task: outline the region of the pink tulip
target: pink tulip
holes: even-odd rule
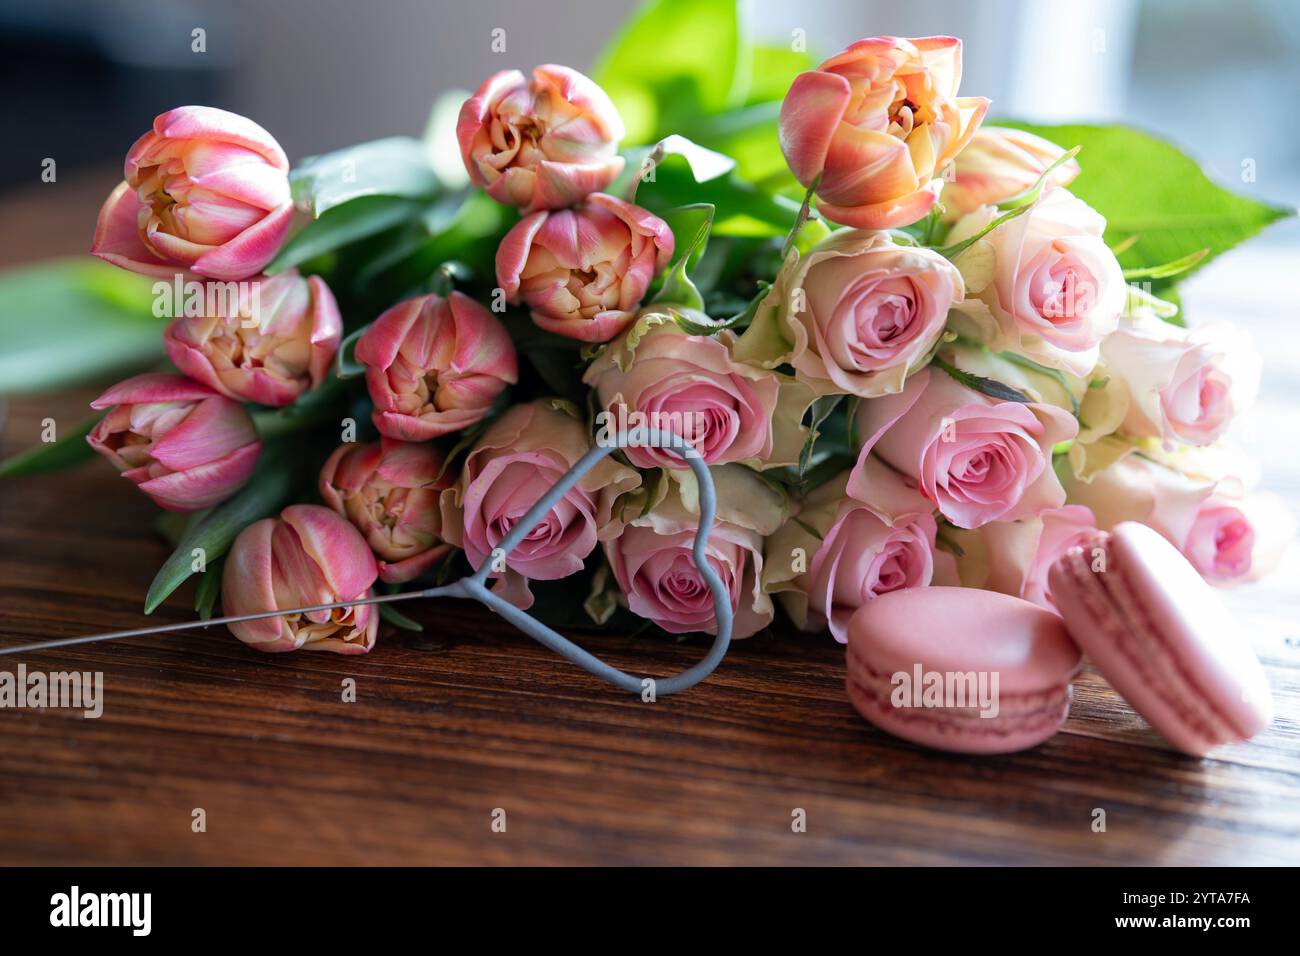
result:
[[[358,339],[354,357],[366,367],[367,386],[374,405],[373,423],[384,436],[406,441],[423,441],[468,427],[483,419],[504,387],[517,381],[518,369],[516,352],[504,327],[485,307],[455,290],[446,299],[430,294],[403,301],[384,312]]]
[[[502,71],[490,77],[462,107],[456,128],[462,156],[471,180],[500,202],[520,207],[525,213],[568,206],[607,186],[621,171],[625,162],[617,153],[618,141],[625,135],[621,117],[604,91],[586,76],[565,66],[545,65],[534,69],[531,85],[519,70]]]
[[[287,406],[308,390],[317,388],[328,376],[342,337],[342,321],[336,301],[327,285],[318,277],[303,278],[294,269],[241,284],[249,290],[227,298],[228,306],[211,315],[177,317],[168,328],[163,339],[169,358],[182,372],[232,398],[272,406]]]
[[[936,201],[942,182],[937,178],[972,137],[989,105],[984,98],[956,98],[961,76],[961,41],[951,37],[932,37],[910,40],[893,37],[862,39],[793,82],[782,105],[779,122],[780,147],[797,179],[807,187],[821,177],[817,190],[819,211],[832,221],[869,230],[907,225],[923,217]]]
[[[261,443],[249,414],[241,405],[222,396],[206,386],[177,375],[155,373],[140,375],[115,385],[90,404],[92,408],[109,410],[86,438],[93,449],[104,456],[160,506],[171,511],[194,511],[213,506],[233,494],[249,480],[261,452]]]
[[[586,342],[607,342],[630,324],[652,278],[671,261],[675,237],[666,223],[644,209],[598,192],[572,209],[534,212],[520,220],[501,241],[496,258],[497,280],[510,302],[525,301],[531,309],[534,322],[545,330]]]
[[[262,127],[242,116],[211,107],[183,106],[156,117],[152,129],[137,141],[126,157],[123,183],[115,188],[100,211],[91,253],[123,268],[148,275],[167,276],[183,269],[215,279],[234,280],[258,274],[280,249],[292,217],[288,159],[274,138]]]
[[[982,127],[955,160],[955,178],[944,186],[942,196],[946,218],[954,219],[971,212],[982,205],[995,205],[1027,191],[1064,152],[1058,145],[1033,134],[1012,128]],[[1072,157],[1052,170],[1045,187],[1068,186],[1080,173],[1080,165]]]
[[[378,573],[375,560],[362,536],[353,526],[326,507],[299,504],[286,507],[279,517],[264,519],[246,527],[235,540],[227,558],[222,579],[222,604],[224,613],[232,616],[367,598]],[[375,606],[362,606],[260,619],[229,625],[231,632],[243,642],[261,651],[282,652],[301,648],[347,654],[367,653],[374,646],[380,618]]]
[[[362,534],[378,559],[378,577],[388,583],[401,583],[419,577],[452,548],[443,541],[439,500],[442,489],[450,486],[453,477],[444,474],[445,458],[433,444],[414,444],[384,438],[378,443],[341,445],[328,459],[320,475],[319,489],[323,500],[338,514],[348,519]]]

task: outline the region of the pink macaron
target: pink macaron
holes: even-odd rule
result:
[[[1155,530],[1136,522],[1126,522],[1098,535],[1085,548],[1075,548],[1057,561],[1048,574],[1051,593],[1072,637],[1116,690],[1164,737],[1181,751],[1197,757],[1224,743],[1246,740],[1264,730],[1272,720],[1272,702],[1265,674],[1248,642],[1235,626],[1219,599],[1182,554]]]
[[[1009,753],[1035,746],[1053,735],[1065,721],[1071,700],[1070,682],[1080,667],[1081,655],[1056,614],[1016,597],[978,589],[936,586],[887,592],[862,606],[849,621],[847,648],[847,690],[854,707],[871,723],[891,734],[928,747],[966,753]]]

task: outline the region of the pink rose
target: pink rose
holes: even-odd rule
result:
[[[837,641],[846,643],[848,620],[858,608],[879,595],[899,589],[931,585],[938,566],[941,578],[956,580],[951,555],[935,551],[936,524],[930,503],[879,460],[868,460],[870,503],[846,496],[847,471],[811,492],[801,505],[796,518],[791,518],[766,542],[763,587],[777,593],[796,627],[811,631],[828,627]]]
[[[445,456],[432,444],[412,444],[384,438],[378,443],[340,445],[325,463],[319,479],[319,491],[326,504],[357,527],[378,559],[378,575],[385,583],[401,583],[418,577],[452,549],[443,542],[439,500],[442,490],[450,486],[453,478],[444,474]]]
[[[1187,476],[1137,454],[1128,453],[1086,480],[1075,477],[1069,479],[1065,488],[1070,503],[1084,505],[1093,512],[1098,529],[1107,530],[1124,521],[1136,521],[1149,525],[1181,549],[1204,502],[1213,494],[1218,483],[1212,480]]]
[[[1099,342],[1116,328],[1126,300],[1126,286],[1117,260],[1103,240],[1105,219],[1062,187],[1045,192],[1029,211],[1001,225],[957,258],[967,283],[967,301],[958,309],[979,329],[977,333],[993,351],[1015,351],[1045,365],[1086,377],[1097,363]],[[956,242],[983,229],[998,212],[990,207],[984,207],[956,223],[948,242]],[[991,270],[980,260],[991,255]]]
[[[496,279],[510,302],[524,301],[529,306],[534,322],[545,330],[586,342],[607,342],[630,324],[651,280],[671,261],[675,237],[666,223],[644,209],[602,193],[593,193],[574,208],[528,214],[503,238],[496,255]]]
[[[449,542],[464,549],[469,562],[476,568],[493,559],[492,552],[530,508],[592,447],[587,425],[554,403],[543,400],[514,406],[489,426],[466,457],[458,483],[441,497],[444,534]],[[507,598],[526,608],[532,600],[524,579],[554,580],[579,572],[598,542],[618,533],[621,526],[612,513],[617,496],[640,485],[639,474],[607,457],[590,470],[506,557],[507,577],[504,586]]]
[[[866,461],[872,453],[915,484],[949,521],[961,528],[975,528],[990,521],[1012,520],[1061,506],[1065,496],[1050,461],[1055,444],[1075,436],[1078,422],[1067,412],[1052,405],[995,400],[965,387],[940,370],[928,367],[909,378],[901,393],[861,402],[856,413],[857,434],[866,437],[848,484],[848,494],[869,501]]]
[[[1247,344],[1242,333],[1225,325],[1183,329],[1152,316],[1144,315],[1123,324],[1103,342],[1101,353],[1107,375],[1127,391],[1128,405],[1122,428],[1131,436],[1160,439],[1168,450],[1178,443],[1207,446],[1223,435],[1236,412],[1253,398],[1258,379],[1259,357]]]
[[[461,155],[472,182],[503,203],[520,207],[525,213],[568,206],[605,187],[622,171],[624,161],[616,152],[625,130],[620,116],[605,92],[586,76],[565,66],[545,65],[534,69],[531,85],[519,70],[502,71],[490,77],[462,107],[456,129]]]
[[[232,296],[223,296],[225,307],[211,314],[178,317],[168,326],[163,339],[170,360],[185,374],[232,398],[272,406],[289,405],[304,393],[320,386],[330,372],[342,337],[342,320],[335,300],[327,285],[318,277],[303,278],[292,268],[274,276],[257,278]]]
[[[194,511],[210,507],[230,497],[250,479],[263,446],[246,408],[203,385],[178,375],[155,373],[140,375],[118,383],[90,404],[92,408],[109,410],[86,438],[91,447],[106,458],[161,507],[173,511]]]
[[[795,177],[806,187],[821,177],[817,190],[819,211],[831,221],[867,229],[891,228],[915,222],[927,213],[939,194],[941,170],[962,150],[982,121],[989,100],[956,97],[961,75],[961,41],[951,37],[930,37],[913,40],[890,37],[877,37],[858,41],[814,70],[797,76],[781,106],[779,125],[780,146]]]
[[[695,565],[692,550],[699,521],[698,508],[683,485],[681,495],[675,487],[667,487],[662,498],[647,512],[630,521],[618,536],[603,545],[616,580],[631,611],[671,633],[716,632],[716,619],[711,593]],[[726,587],[735,616],[732,638],[746,638],[771,623],[775,610],[761,585],[764,535],[773,533],[782,521],[780,496],[749,470],[734,464],[711,469],[718,492],[718,517],[708,538],[708,561]]]
[[[943,332],[950,307],[963,299],[963,281],[955,265],[930,249],[895,245],[886,233],[839,230],[804,256],[790,255],[764,304],[736,347],[737,358],[771,368],[789,362],[804,381],[823,394],[839,392],[868,397],[899,391],[907,375],[925,362]]]
[[[367,598],[377,575],[376,562],[360,533],[344,519],[323,506],[298,504],[285,508],[279,517],[264,519],[247,526],[234,541],[223,569],[222,604],[224,613],[233,616]],[[375,606],[364,605],[297,615],[266,618],[227,625],[236,637],[259,651],[282,652],[303,648],[345,654],[367,653],[374,646],[380,617]]]
[[[1088,508],[1078,505],[1067,505],[1027,518],[989,523],[974,531],[952,531],[953,539],[960,549],[957,565],[962,585],[1011,594],[1050,609],[1055,609],[1049,586],[1048,573],[1053,563],[1072,548],[1087,546],[1097,531],[1095,517]]]
[[[1186,538],[1181,545],[1182,552],[1207,581],[1216,586],[1229,587],[1260,579],[1277,567],[1295,534],[1295,520],[1285,502],[1274,494],[1256,492],[1243,497],[1217,492],[1201,503]]]
[[[984,205],[996,205],[1028,191],[1065,151],[1055,144],[1036,135],[1016,129],[983,126],[955,159],[955,178],[943,187],[942,198],[946,216],[958,218]],[[1080,165],[1072,158],[1054,168],[1045,186],[1068,186],[1080,173]]]
[[[620,429],[641,425],[677,434],[695,446],[709,465],[743,461],[760,468],[792,463],[797,458],[807,432],[799,423],[813,396],[787,377],[732,360],[727,338],[689,335],[668,316],[651,314],[652,306],[634,328],[636,341],[630,334],[601,353],[584,374],[583,382],[593,388],[604,413],[598,423],[609,442]],[[650,447],[628,447],[625,454],[635,467],[681,469],[686,466],[673,453]]]
[[[382,435],[405,441],[423,441],[471,426],[483,418],[506,386],[517,381],[518,369],[515,349],[503,325],[484,306],[455,290],[446,298],[431,294],[405,300],[383,312],[357,339],[354,358],[366,367],[366,384],[374,405],[373,422]]]
[[[168,276],[185,269],[213,279],[236,280],[258,274],[271,261],[284,241],[292,216],[288,159],[274,138],[259,125],[237,114],[205,106],[184,106],[157,116],[152,129],[138,140],[125,157],[125,181],[113,190],[100,212],[91,253],[125,269],[149,275]]]

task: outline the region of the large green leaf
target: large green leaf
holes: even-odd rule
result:
[[[682,129],[702,114],[714,113],[744,104],[750,72],[749,46],[743,35],[735,0],[653,0],[632,17],[599,58],[593,74],[617,105],[627,128],[627,143],[649,143]]]
[[[364,196],[331,208],[296,234],[280,251],[264,271],[268,274],[274,274],[356,241],[375,235],[385,230],[416,218],[426,205],[420,201],[395,196],[374,195]]]
[[[72,467],[93,456],[94,451],[85,439],[104,416],[105,412],[95,412],[68,431],[64,431],[54,442],[38,444],[0,463],[0,477],[4,477],[57,471]]]
[[[439,183],[431,165],[425,142],[411,137],[393,137],[360,144],[306,159],[294,167],[290,176],[293,197],[296,205],[317,218],[330,209],[364,196],[391,196],[411,198],[431,198],[437,191]]]
[[[784,196],[773,195],[740,178],[731,168],[731,162],[706,161],[706,156],[727,159],[677,135],[664,140],[666,154],[654,168],[652,177],[638,183],[634,201],[660,216],[685,205],[707,204],[715,206],[714,235],[768,237],[786,235],[798,214],[799,203]],[[621,196],[640,173],[646,158],[653,150],[649,147],[637,147],[624,151],[626,163],[624,172],[608,190]]]
[[[175,550],[158,571],[146,596],[145,613],[150,614],[193,573],[194,549],[201,549],[210,574],[217,560],[226,554],[233,541],[244,528],[256,521],[276,514],[291,498],[301,481],[301,450],[287,442],[266,447],[252,478],[244,488],[187,530]]]
[[[9,394],[68,386],[80,382],[106,378],[118,372],[142,370],[157,362],[163,353],[162,332],[167,320],[153,316],[153,280],[127,272],[94,259],[55,260],[0,273],[0,392]]]
[[[1212,181],[1195,161],[1171,144],[1148,133],[1124,126],[1070,125],[1047,126],[1010,122],[1001,124],[1028,130],[1066,148],[1082,146],[1078,158],[1082,171],[1069,189],[1107,218],[1106,240],[1113,244],[1136,236],[1136,240],[1118,256],[1125,269],[1147,269],[1169,263],[1205,248],[1210,253],[1194,267],[1198,269],[1223,252],[1256,234],[1265,226],[1295,212],[1226,190]]]

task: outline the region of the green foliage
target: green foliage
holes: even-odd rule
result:
[[[142,371],[163,356],[162,333],[167,320],[153,317],[153,280],[124,271],[95,259],[53,260],[0,273],[0,392],[11,394],[51,389],[88,381],[108,379],[119,373]]]
[[[392,137],[344,148],[321,156],[310,157],[295,165],[290,177],[293,200],[317,219],[330,209],[362,197],[375,196],[431,198],[438,189],[438,180],[430,164],[426,146],[421,140],[408,137]]]
[[[1129,270],[1154,270],[1167,264],[1185,262],[1205,248],[1209,252],[1181,273],[1183,278],[1229,249],[1294,211],[1229,191],[1213,182],[1195,161],[1167,141],[1128,126],[1070,125],[1044,126],[1013,122],[1002,123],[1035,133],[1067,149],[1080,145],[1079,161],[1082,171],[1069,189],[1107,218],[1106,241],[1113,245],[1132,239],[1131,244],[1119,254],[1120,265]]]

